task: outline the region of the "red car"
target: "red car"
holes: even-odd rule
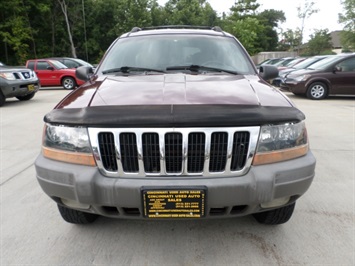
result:
[[[76,78],[75,73],[75,69],[71,69],[66,66],[57,60],[49,59],[35,59],[26,61],[26,67],[35,71],[40,81],[41,86],[62,86],[66,89],[71,90],[78,86],[83,85],[84,81]]]

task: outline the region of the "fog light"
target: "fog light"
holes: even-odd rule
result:
[[[264,208],[273,208],[277,207],[282,206],[288,203],[290,199],[290,197],[281,197],[283,198],[278,198],[273,200],[269,202],[263,203],[261,203],[261,207]]]
[[[90,207],[90,205],[86,204],[79,203],[75,201],[70,200],[61,198],[62,203],[67,206],[71,208],[78,209],[89,209]]]

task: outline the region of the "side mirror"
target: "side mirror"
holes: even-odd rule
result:
[[[75,73],[77,78],[81,80],[88,81],[94,72],[92,67],[86,66],[81,66],[77,68]]]
[[[54,71],[54,68],[52,66],[48,66],[47,69],[48,70]]]
[[[272,65],[261,65],[259,69],[259,75],[262,79],[267,80],[269,80],[278,77],[279,73],[278,68]]]

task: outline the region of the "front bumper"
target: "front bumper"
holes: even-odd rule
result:
[[[270,202],[277,198],[290,197],[290,201],[286,204],[291,203],[305,193],[310,186],[314,177],[316,160],[310,151],[306,156],[292,160],[273,164],[251,167],[248,173],[243,176],[235,177],[226,177],[199,179],[191,177],[168,177],[132,179],[128,178],[112,178],[103,176],[96,167],[90,167],[59,162],[51,160],[39,155],[35,163],[38,181],[44,192],[57,202],[61,204],[67,200],[78,203],[78,206],[87,204],[88,208],[79,210],[104,216],[117,218],[144,219],[144,212],[142,192],[142,188],[170,188],[187,189],[205,186],[207,195],[206,199],[205,218],[216,218],[242,216],[266,210],[261,208],[261,204]]]
[[[305,82],[298,82],[286,81],[282,83],[281,84],[281,88],[285,90],[289,91],[295,94],[306,94],[307,90]]]
[[[36,93],[40,88],[40,84],[37,78],[32,80],[26,80],[2,81],[0,84],[1,90],[5,98],[8,98],[20,96],[25,96],[32,93]]]

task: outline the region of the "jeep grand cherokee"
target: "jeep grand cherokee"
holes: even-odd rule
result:
[[[316,161],[310,150],[305,123],[305,117],[284,94],[268,85],[264,80],[276,77],[278,72],[271,66],[261,66],[258,73],[249,56],[237,39],[219,28],[169,26],[145,29],[135,28],[115,40],[106,53],[94,73],[90,67],[77,68],[77,76],[87,82],[62,100],[44,119],[45,123],[42,151],[35,163],[38,181],[42,188],[57,204],[61,215],[66,222],[82,224],[93,222],[99,215],[115,218],[140,219],[204,219],[241,216],[253,214],[258,222],[266,224],[279,224],[287,222],[293,213],[296,200],[306,192],[313,180]]]

